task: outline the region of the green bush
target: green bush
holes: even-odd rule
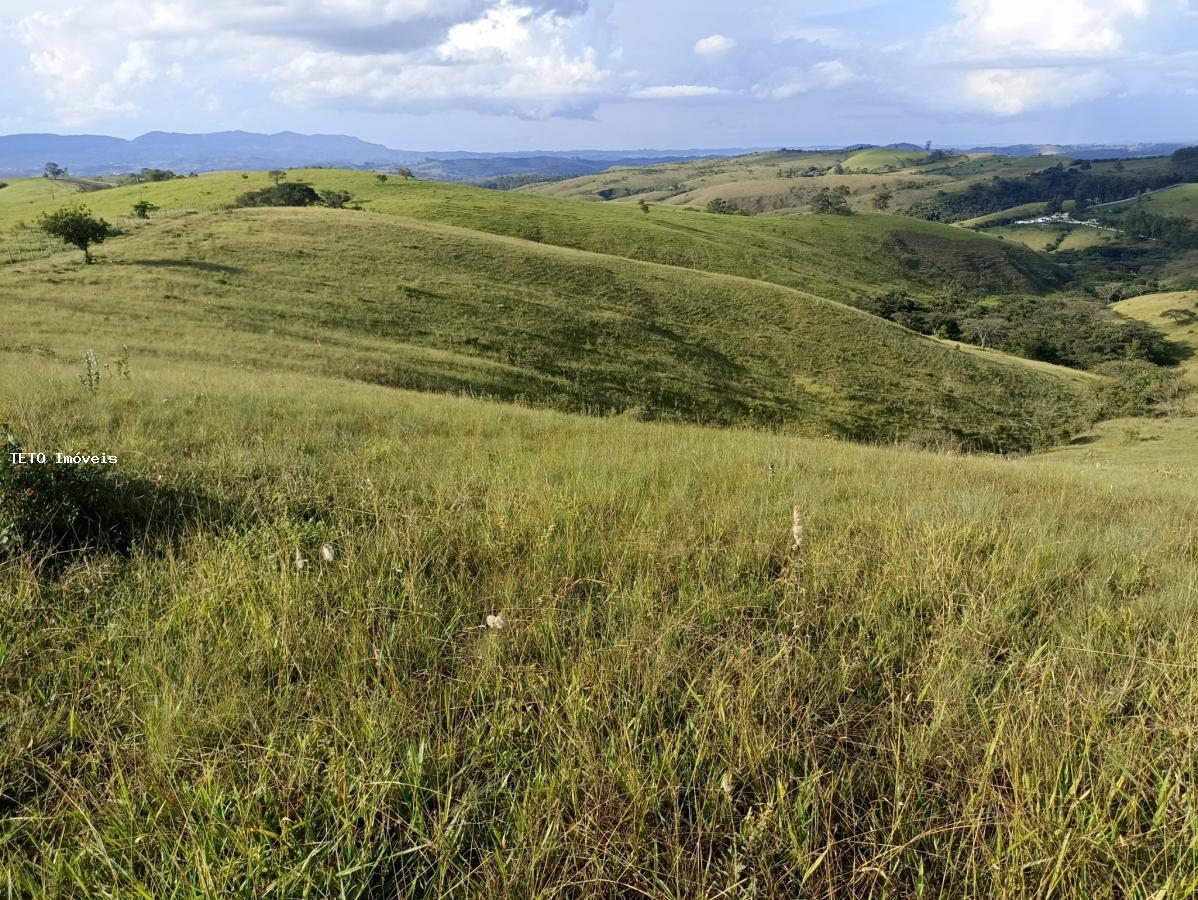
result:
[[[105,524],[106,514],[112,507],[106,467],[94,463],[58,464],[53,454],[45,454],[45,460],[18,462],[22,449],[18,441],[4,427],[0,429],[0,558],[20,551],[40,555],[105,543],[114,536],[111,526]]]
[[[238,207],[302,207],[314,205],[321,202],[321,197],[309,184],[298,182],[276,184],[270,187],[244,193],[237,198],[234,205]]]

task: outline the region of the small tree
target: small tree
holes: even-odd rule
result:
[[[272,179],[277,186],[282,180],[286,178],[288,173],[286,171],[279,169],[273,169],[268,172],[268,177]]]
[[[388,180],[388,175],[385,173],[377,173],[376,177],[380,184],[385,184]]]
[[[651,211],[651,207],[646,201],[642,200],[639,203],[639,207],[643,214],[648,215]]]
[[[408,167],[403,166],[395,168],[395,174],[404,179],[405,180],[410,180],[415,178],[413,171]]]
[[[835,188],[823,188],[816,194],[811,203],[812,212],[819,214],[852,215],[853,211],[848,202],[850,191],[848,187],[842,185]]]
[[[54,180],[60,177],[64,177],[68,174],[68,170],[53,162],[47,162],[44,167],[44,177]]]
[[[44,214],[38,219],[38,226],[41,231],[49,236],[56,237],[83,251],[85,264],[89,264],[93,261],[90,252],[91,245],[101,243],[112,234],[112,228],[105,220],[94,217],[86,206],[74,205]]]
[[[894,194],[890,189],[885,187],[875,194],[872,202],[875,209],[879,211],[885,211],[890,207]]]
[[[344,191],[330,190],[320,191],[320,200],[326,207],[336,209],[342,209],[353,200],[350,193]]]
[[[971,318],[961,321],[961,330],[966,339],[976,341],[983,350],[988,349],[991,344],[1002,339],[1011,324],[1003,318],[988,316],[989,317]]]
[[[134,214],[136,218],[144,220],[149,219],[150,213],[158,211],[160,207],[146,200],[142,199],[135,203],[132,208]]]

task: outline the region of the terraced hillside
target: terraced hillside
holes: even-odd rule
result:
[[[624,412],[724,425],[753,424],[874,441],[943,440],[978,449],[1022,449],[1056,440],[1086,421],[1089,380],[1079,373],[989,360],[951,348],[820,297],[757,281],[641,262],[394,216],[344,210],[230,210],[142,223],[104,246],[102,264],[86,267],[71,253],[0,268],[0,291],[24,298],[9,314],[3,349],[73,359],[92,347],[109,360],[126,344],[135,355],[195,365],[233,364],[261,370],[304,371],[405,388],[475,394],[593,413]]]

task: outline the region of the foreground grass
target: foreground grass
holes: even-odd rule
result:
[[[1196,767],[1198,496],[1191,484],[1069,466],[941,457],[739,432],[582,419],[311,377],[150,363],[86,396],[68,365],[4,354],[5,413],[31,449],[85,445],[121,454],[119,476],[146,497],[142,539],[128,556],[90,553],[38,572],[27,557],[0,564],[0,875],[10,896],[680,897],[1189,896],[1198,890],[1198,816],[1191,797]],[[791,549],[791,508],[798,503],[807,521],[803,547]]]

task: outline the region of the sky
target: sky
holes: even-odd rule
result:
[[[930,141],[939,146],[1198,140],[1198,0],[569,0],[92,0],[0,0],[0,132],[94,133],[130,137],[152,130],[197,132],[232,130],[351,134],[403,150],[485,150],[782,147]]]

